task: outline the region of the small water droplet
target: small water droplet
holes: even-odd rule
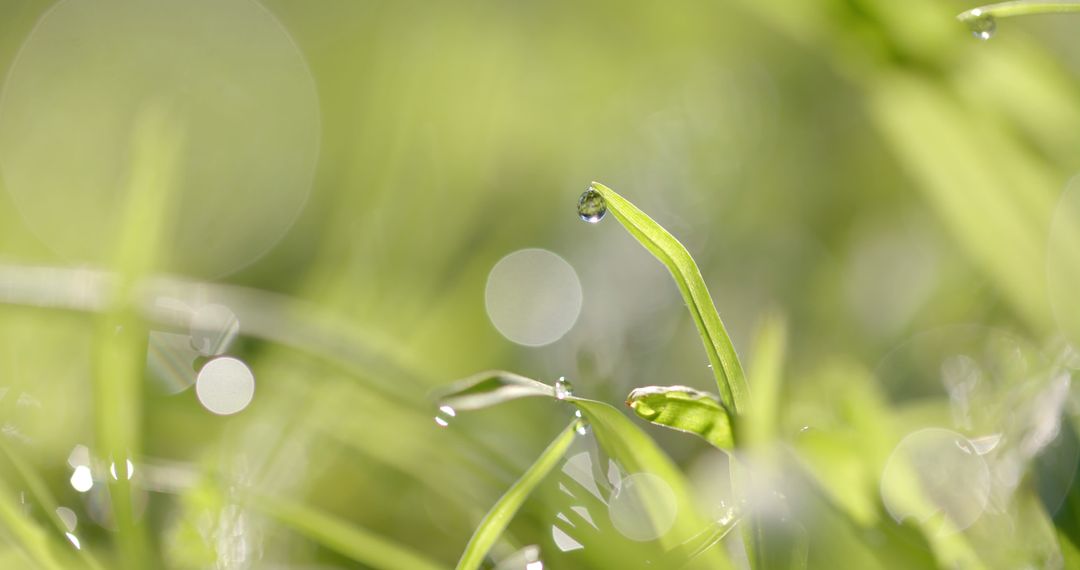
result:
[[[450,422],[456,415],[456,411],[451,407],[447,405],[443,405],[438,408],[439,411],[434,418],[435,423],[441,427],[448,427]]]
[[[606,203],[602,195],[596,190],[590,186],[579,198],[577,209],[580,218],[584,221],[590,223],[596,223],[603,219],[607,211]]]
[[[554,388],[556,400],[563,400],[573,396],[573,384],[564,378],[566,377],[561,377],[555,382]]]
[[[967,24],[973,35],[977,38],[983,40],[989,40],[994,34],[996,30],[996,20],[991,14],[983,13],[979,8],[971,11],[971,18],[967,20]]]

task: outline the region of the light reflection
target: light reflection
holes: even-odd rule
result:
[[[495,567],[494,570],[543,570],[544,565],[540,557],[540,548],[536,545],[529,545],[501,560]]]
[[[78,465],[75,469],[70,479],[70,483],[75,490],[81,493],[84,493],[90,490],[93,486],[93,477],[90,468],[86,465]]]
[[[240,326],[239,320],[233,311],[224,305],[216,304],[209,304],[199,308],[192,316],[190,327],[191,347],[204,356],[215,356],[223,354],[239,334]]]
[[[166,393],[175,394],[185,390],[195,383],[196,376],[195,363],[200,353],[191,347],[191,340],[188,335],[156,331],[149,332],[146,367],[148,375],[160,385]]]
[[[563,552],[568,552],[583,549],[583,545],[568,534],[562,529],[555,525],[552,525],[552,538],[557,548]]]
[[[456,411],[450,405],[443,405],[438,408],[439,412],[434,419],[435,423],[441,427],[448,427],[451,418],[456,417]]]
[[[513,342],[526,346],[543,346],[559,340],[572,328],[582,308],[582,291],[579,278],[573,267],[559,255],[543,249],[523,249],[509,254],[496,263],[489,274],[485,290],[485,305],[488,316],[495,328],[505,337]]]
[[[68,532],[64,534],[68,539],[74,546],[77,550],[81,550],[81,545],[79,540],[72,532]]]
[[[932,530],[940,534],[946,534],[967,528],[980,518],[987,506],[991,491],[991,475],[986,461],[974,451],[974,446],[961,434],[941,428],[927,428],[909,434],[894,449],[887,462],[881,477],[880,490],[883,503],[890,514],[898,523],[912,517],[921,523],[936,526]]]
[[[129,480],[133,477],[135,470],[134,466],[131,460],[129,459],[125,461],[126,465],[126,479]],[[111,475],[114,480],[119,480],[115,462],[110,464],[109,470]]]
[[[79,444],[74,446],[67,460],[68,464],[73,468],[80,466],[90,466],[90,457],[89,450],[85,445]]]
[[[622,479],[610,499],[608,506],[608,513],[615,528],[627,538],[640,542],[654,540],[666,534],[673,527],[677,513],[677,507],[675,493],[663,478],[651,473],[639,472],[628,476]]]
[[[0,109],[0,155],[12,211],[20,214],[30,230],[62,258],[94,263],[109,259],[116,222],[126,210],[126,184],[117,180],[131,161],[131,130],[149,101],[176,101],[183,105],[162,105],[183,128],[183,154],[177,165],[175,200],[171,203],[169,231],[162,237],[162,257],[170,260],[170,269],[188,275],[219,276],[250,263],[277,242],[295,220],[309,194],[320,141],[319,99],[304,57],[280,22],[257,2],[245,0],[185,0],[138,8],[127,2],[106,2],[89,9],[81,2],[56,2],[37,22],[6,69]]]
[[[56,510],[56,515],[61,521],[68,532],[73,532],[77,529],[78,517],[72,509],[65,507],[58,507]]]
[[[231,415],[244,410],[252,400],[255,388],[254,376],[246,364],[236,358],[228,357],[219,357],[206,363],[197,375],[195,387],[198,400],[210,412],[220,415]]]

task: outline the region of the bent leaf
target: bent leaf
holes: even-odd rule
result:
[[[699,436],[718,448],[728,450],[732,449],[734,445],[732,434],[731,418],[714,395],[684,386],[652,386],[634,389],[629,395],[626,403],[640,417],[652,423]]]
[[[474,569],[479,568],[488,552],[498,539],[518,510],[532,492],[558,464],[573,441],[576,434],[578,419],[574,421],[560,433],[529,468],[496,503],[484,517],[473,534],[457,566],[457,570]]]
[[[705,347],[719,390],[721,401],[730,414],[736,415],[744,409],[749,392],[744,373],[735,349],[719,316],[698,267],[683,245],[667,231],[638,208],[614,191],[600,183],[594,181],[590,187],[602,195],[609,209],[619,222],[670,271],[694,320]]]
[[[484,408],[507,401],[525,397],[555,397],[554,388],[541,382],[508,372],[495,370],[484,372],[462,379],[435,393],[436,398],[440,404],[459,410],[471,410]]]

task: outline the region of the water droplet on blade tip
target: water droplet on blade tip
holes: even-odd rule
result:
[[[594,224],[603,219],[607,211],[606,203],[602,195],[596,190],[590,186],[580,197],[578,203],[577,208],[579,216],[583,221]]]
[[[967,20],[967,24],[973,35],[977,38],[983,40],[989,40],[994,34],[996,30],[996,21],[993,16],[976,9],[971,12],[971,18]]]

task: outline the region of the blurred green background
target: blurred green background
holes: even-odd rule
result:
[[[753,361],[755,328],[766,314],[780,313],[789,325],[775,442],[789,466],[779,476],[810,567],[1080,567],[1080,487],[1076,485],[1078,391],[1069,380],[1080,335],[1080,186],[1069,181],[1080,168],[1080,18],[1064,15],[1001,20],[991,41],[977,41],[954,16],[972,4],[926,0],[808,0],[648,2],[85,1],[1,0],[0,63],[6,77],[0,106],[0,405],[4,452],[0,506],[4,567],[81,564],[54,520],[58,505],[78,516],[72,534],[104,567],[249,568],[382,567],[376,545],[341,547],[296,512],[316,512],[441,565],[452,567],[482,515],[566,423],[572,412],[547,402],[523,401],[455,417],[447,430],[435,425],[431,389],[480,370],[501,367],[547,382],[567,376],[578,394],[619,405],[633,387],[655,384],[713,385],[697,333],[667,272],[613,222],[582,224],[573,208],[591,179],[616,188],[683,241],[698,263],[744,363]],[[548,568],[632,568],[650,558],[651,546],[608,529],[567,550],[553,535],[556,514],[570,508],[554,477],[523,507],[489,562],[525,569],[510,553],[537,544]],[[637,422],[686,472],[705,516],[729,493],[727,458],[700,440]],[[212,415],[191,388],[197,371],[222,352],[246,363],[256,380],[252,403],[234,415]],[[507,277],[508,318],[545,342],[515,344],[485,294],[496,262],[529,247],[551,252]],[[210,304],[229,309],[204,332],[232,340],[210,355],[191,350],[190,314]],[[890,459],[910,450],[944,472],[936,479],[889,472]],[[71,451],[84,444],[95,485],[84,494],[73,488]],[[949,454],[950,436],[980,445],[979,453]],[[136,470],[129,484],[108,472],[126,457]],[[591,441],[579,442],[600,474],[606,469]],[[744,564],[737,538],[719,547]]]

